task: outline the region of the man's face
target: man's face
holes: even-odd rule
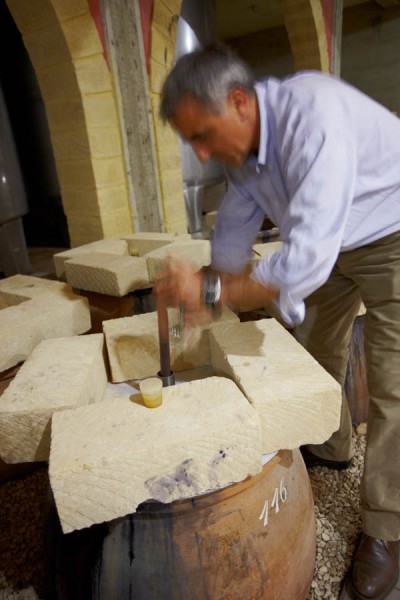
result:
[[[203,163],[212,158],[217,160],[230,167],[240,166],[246,159],[252,148],[254,133],[251,120],[248,114],[250,99],[240,90],[234,90],[229,96],[222,111],[217,114],[191,96],[184,97],[178,105],[172,124],[186,142],[190,142],[199,160]]]

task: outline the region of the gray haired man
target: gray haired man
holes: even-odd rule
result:
[[[160,113],[194,149],[201,162],[213,157],[225,164],[228,189],[220,207],[212,243],[212,276],[193,270],[190,265],[171,266],[169,276],[156,284],[156,292],[175,305],[182,303],[193,321],[206,301],[258,307],[273,303],[293,330],[298,340],[340,384],[344,383],[352,324],[363,300],[366,308],[365,341],[370,399],[366,453],[361,489],[362,532],[352,566],[345,580],[350,595],[359,600],[384,600],[396,583],[399,573],[400,523],[400,120],[379,104],[346,83],[318,72],[302,72],[282,80],[271,77],[256,83],[247,65],[223,45],[215,45],[181,57],[167,78],[163,88]],[[325,444],[302,449],[306,465],[343,469],[350,465],[352,456],[352,425],[347,403],[344,397],[340,428]],[[252,246],[265,216],[279,227],[283,245],[282,250],[260,261],[250,274],[246,269]]]

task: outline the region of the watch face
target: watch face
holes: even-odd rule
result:
[[[207,304],[213,304],[217,303],[220,297],[221,293],[221,284],[220,277],[214,272],[209,271],[205,273],[203,281],[203,301]]]

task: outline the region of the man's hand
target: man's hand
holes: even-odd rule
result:
[[[188,261],[172,257],[166,269],[160,273],[155,282],[154,293],[168,305],[177,307],[183,305],[187,322],[193,324],[204,322],[210,318],[209,311],[202,298],[203,273],[195,269],[194,265]],[[277,289],[262,285],[252,279],[247,272],[237,275],[221,274],[221,302],[227,304],[233,308],[238,307],[248,310],[266,307],[278,297],[279,293]]]
[[[185,314],[185,321],[192,325],[203,322],[210,319],[208,311],[202,300],[202,287],[203,275],[201,271],[196,270],[195,266],[189,261],[180,259],[176,257],[171,257],[166,268],[156,278],[154,288],[154,294],[168,305],[176,307],[183,306]]]

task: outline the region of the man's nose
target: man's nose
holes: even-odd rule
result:
[[[202,145],[195,142],[193,144],[193,148],[198,158],[201,163],[205,163],[207,161],[211,158],[211,154],[209,150]]]

